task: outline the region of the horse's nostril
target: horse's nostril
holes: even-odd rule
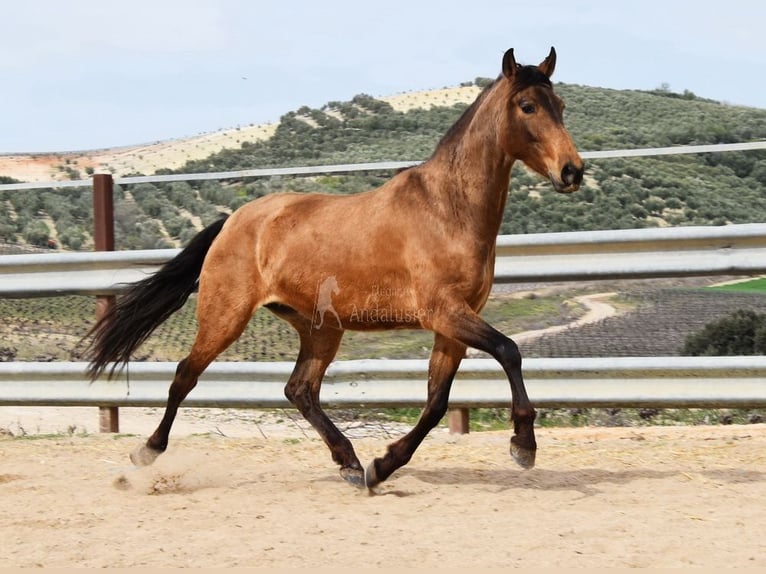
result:
[[[573,163],[569,162],[562,168],[561,176],[562,182],[568,185],[580,184],[582,179],[583,173],[583,169],[576,167]]]

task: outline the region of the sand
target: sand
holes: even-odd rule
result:
[[[516,467],[508,455],[509,430],[453,435],[441,428],[434,430],[408,464],[370,494],[342,482],[323,442],[291,418],[240,416],[208,411],[181,411],[168,451],[150,467],[136,468],[128,462],[128,453],[143,440],[143,436],[82,433],[91,422],[75,424],[71,434],[0,437],[0,562],[5,567],[211,567],[215,566],[306,567],[581,567],[724,567],[766,567],[766,425],[675,427],[538,429],[538,466],[529,472]],[[404,429],[349,426],[363,464],[384,453],[386,445]],[[160,416],[151,409],[124,409],[123,425],[142,432],[153,427]],[[63,409],[73,421],[77,410]]]

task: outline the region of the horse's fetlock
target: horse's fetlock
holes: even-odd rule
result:
[[[514,422],[521,423],[533,423],[536,418],[537,414],[536,410],[531,406],[527,408],[517,408],[513,409],[511,414],[511,418]]]

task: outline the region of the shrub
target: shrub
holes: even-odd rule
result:
[[[757,313],[749,310],[740,309],[729,316],[707,324],[700,332],[689,336],[686,341],[682,352],[684,355],[701,356],[750,355],[759,355],[766,354],[766,315]]]
[[[27,242],[33,245],[40,246],[47,246],[50,238],[50,230],[44,221],[32,220],[27,226],[24,231],[24,237]]]

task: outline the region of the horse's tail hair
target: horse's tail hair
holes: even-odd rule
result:
[[[227,216],[223,216],[196,235],[180,253],[161,267],[156,273],[130,286],[125,293],[97,322],[85,337],[94,337],[85,353],[90,362],[86,373],[93,381],[105,371],[109,363],[113,363],[108,376],[112,377],[116,371],[129,362],[131,355],[151,334],[155,329],[183,306],[188,298],[196,289],[204,260],[213,242],[222,229]]]

